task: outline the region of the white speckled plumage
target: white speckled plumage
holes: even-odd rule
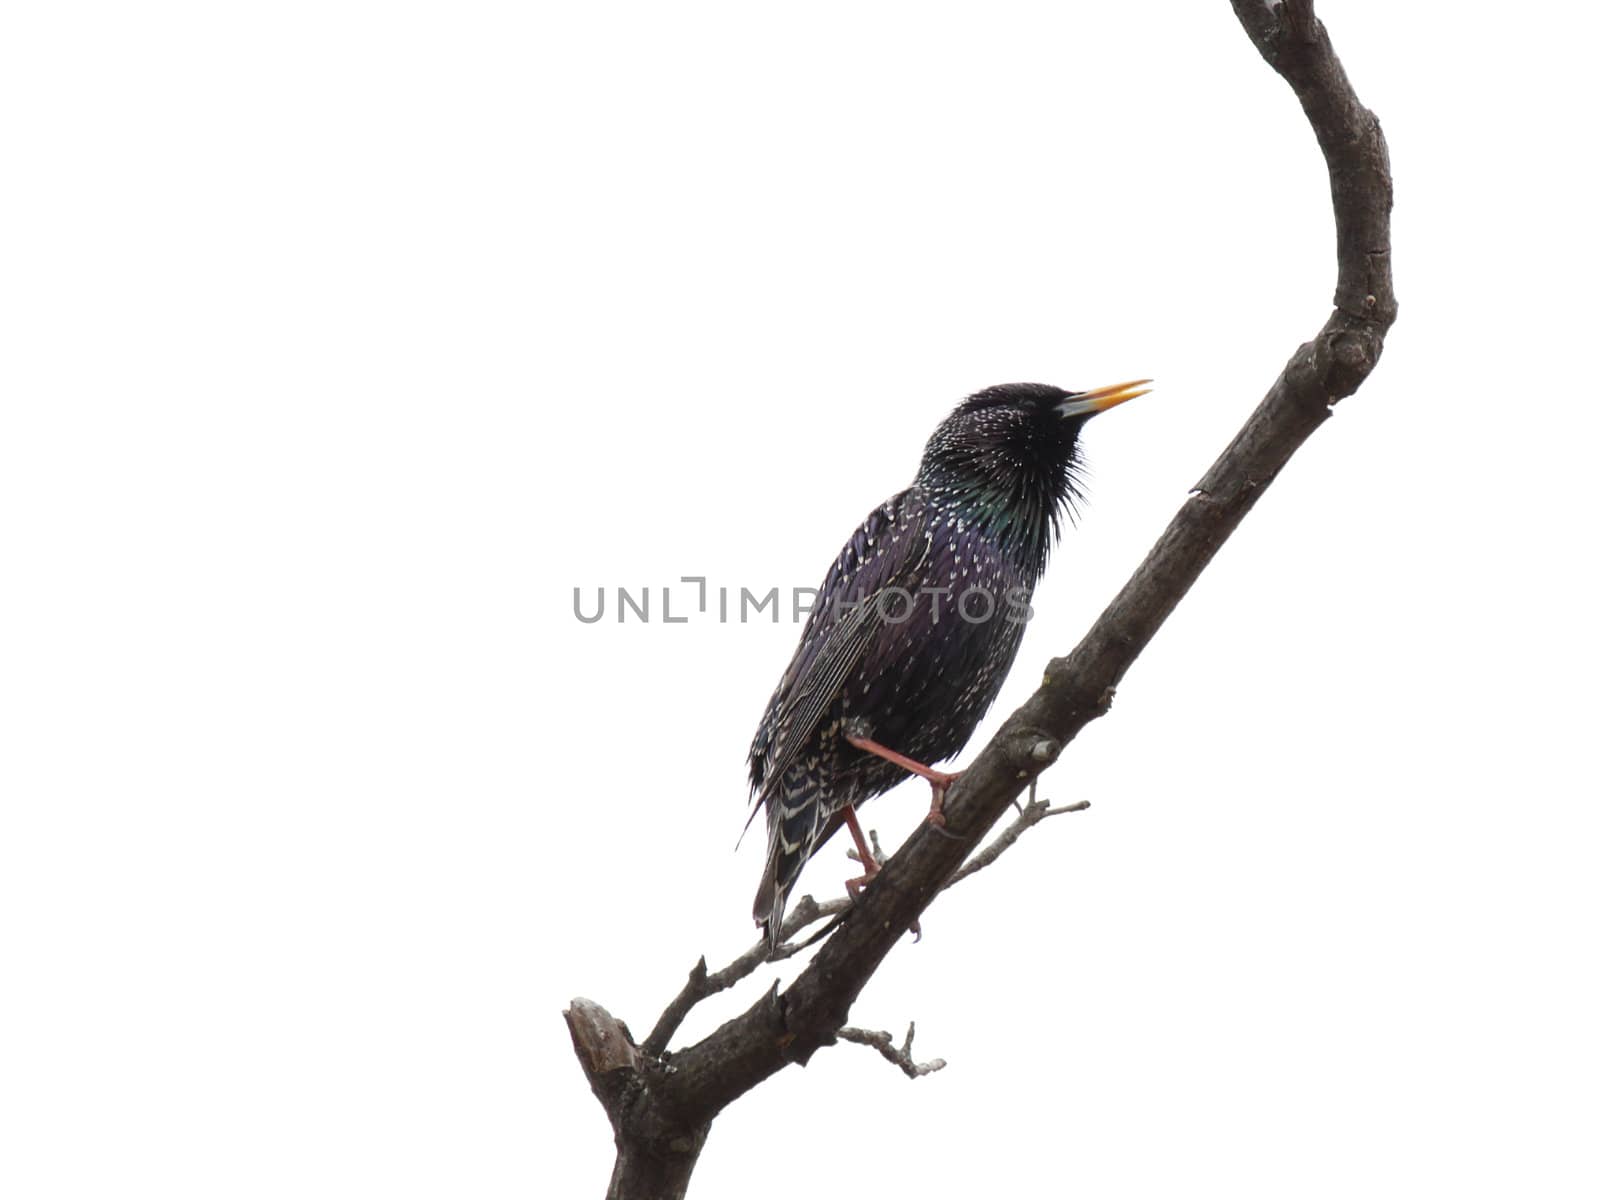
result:
[[[752,793],[767,814],[768,854],[753,913],[776,946],[787,897],[805,862],[841,823],[843,811],[887,790],[907,776],[903,769],[850,745],[843,733],[846,722],[863,721],[875,740],[921,763],[937,763],[959,753],[998,693],[1018,650],[1031,596],[1062,522],[1080,496],[1078,436],[1095,393],[1075,393],[1036,383],[990,388],[966,399],[934,431],[913,484],[875,509],[846,542],[824,579],[796,652],[768,704],[748,755]],[[1112,405],[1127,397],[1102,388]]]

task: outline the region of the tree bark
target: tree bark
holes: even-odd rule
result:
[[[641,1051],[621,1022],[592,1001],[578,1000],[565,1013],[579,1060],[616,1133],[618,1156],[608,1195],[616,1200],[652,1200],[683,1196],[712,1121],[724,1107],[790,1063],[801,1063],[837,1039],[854,1001],[875,970],[1004,812],[1086,724],[1107,712],[1122,677],[1215,554],[1301,444],[1373,370],[1397,311],[1390,272],[1389,214],[1393,195],[1387,151],[1377,119],[1359,103],[1310,0],[1232,0],[1234,12],[1262,56],[1294,88],[1328,163],[1337,233],[1338,280],[1332,312],[1318,334],[1295,351],[1254,412],[1190,495],[1144,560],[1075,650],[1051,661],[1039,689],[1007,721],[947,795],[945,813],[949,834],[921,825],[889,861],[787,991],[768,990],[752,1007],[696,1044],[673,1054],[664,1048],[683,1013],[706,992],[704,963]]]

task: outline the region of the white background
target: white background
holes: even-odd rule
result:
[[[798,630],[784,624],[660,623],[660,587],[691,574],[734,588],[812,587],[855,521],[911,478],[925,436],[965,392],[1019,378],[1082,388],[1149,374],[1159,390],[1091,424],[1092,500],[1054,563],[990,731],[1089,624],[1330,302],[1334,264],[1325,170],[1294,99],[1220,4],[40,5],[12,12],[1,52],[4,430],[1,451],[0,1191],[9,1197],[599,1196],[611,1161],[609,1131],[573,1060],[559,1010],[586,994],[644,1031],[702,951],[716,965],[747,945],[760,839],[732,850],[744,815],[743,753]],[[1593,561],[1594,34],[1589,9],[1325,1],[1337,46],[1392,143],[1399,319],[1378,372],[1298,456],[1127,678],[1116,705],[1045,778],[1049,797],[1094,806],[1033,831],[1001,866],[943,900],[859,1000],[856,1023],[901,1031],[949,1069],[913,1084],[859,1046],[827,1051],[740,1101],[717,1122],[695,1182],[699,1198],[905,1192],[928,1196],[1592,1196],[1600,1189]],[[651,623],[576,622],[573,587],[653,589]],[[923,810],[920,785],[873,802],[867,822],[897,840]],[[770,972],[696,1014],[689,1039],[752,1002]],[[849,867],[835,843],[808,869],[806,888],[831,895]]]

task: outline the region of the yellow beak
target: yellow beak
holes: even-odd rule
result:
[[[1064,417],[1099,413],[1147,393],[1153,389],[1142,386],[1154,382],[1148,378],[1106,386],[1076,394],[1059,406],[1057,411]]]

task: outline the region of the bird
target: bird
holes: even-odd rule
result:
[[[913,483],[875,508],[847,540],[825,575],[791,661],[770,698],[748,753],[752,819],[764,810],[769,840],[752,914],[773,951],[778,947],[787,900],[805,864],[842,825],[852,834],[864,874],[845,885],[853,897],[879,870],[856,817],[856,807],[915,774],[931,783],[930,823],[943,826],[943,794],[957,776],[928,766],[957,756],[996,697],[1016,656],[1036,586],[1067,518],[1075,522],[1084,493],[1080,432],[1091,417],[1150,391],[1147,378],[1079,392],[1034,382],[997,385],[969,395],[938,425],[927,442]]]

